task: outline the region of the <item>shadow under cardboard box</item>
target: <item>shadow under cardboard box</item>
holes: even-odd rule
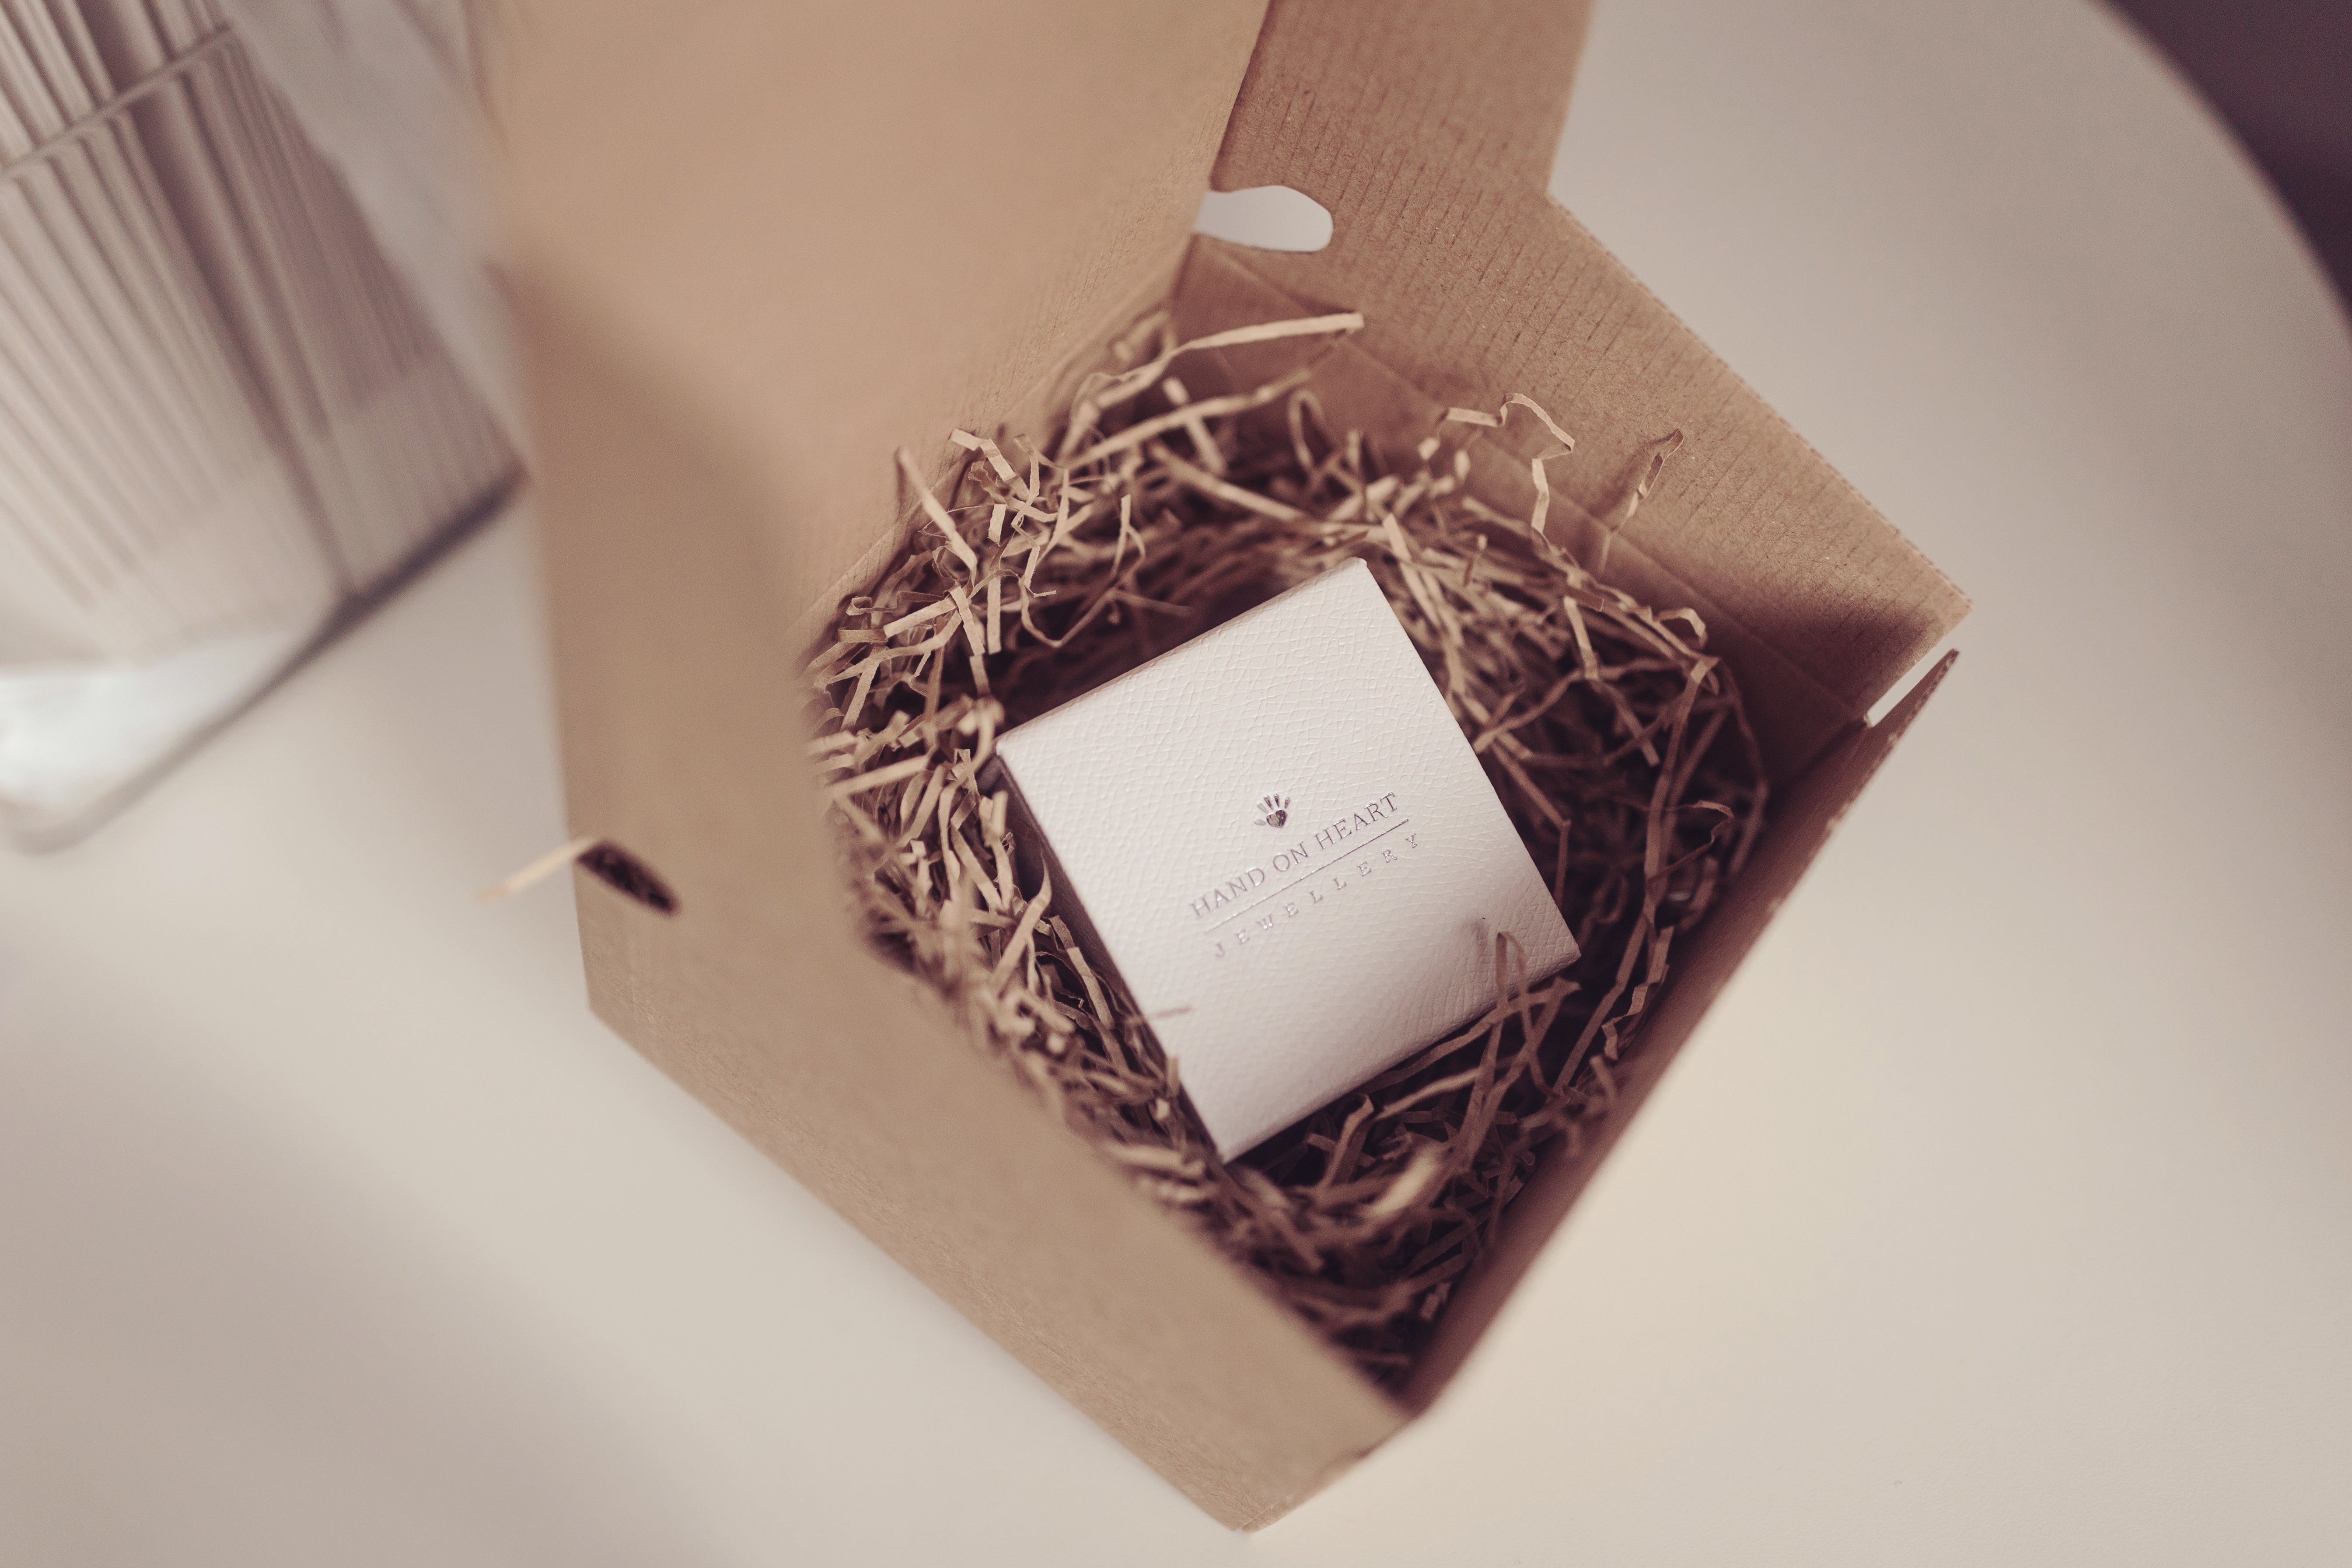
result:
[[[619,847],[676,894],[665,915],[583,872],[578,905],[592,999],[601,1016],[1220,1521],[1252,1529],[1281,1516],[1423,1410],[1454,1375],[1710,1002],[1952,662],[1948,656],[1874,727],[1864,716],[1966,613],[1966,599],[1544,193],[1585,18],[1582,6],[1501,0],[1476,6],[1226,0],[1101,31],[1065,0],[1016,5],[1017,22],[881,3],[821,37],[747,0],[724,0],[685,38],[644,17],[593,24],[546,0],[511,110],[519,303],[537,415],[571,826]],[[904,542],[911,513],[889,470],[894,447],[927,452],[953,427],[1039,432],[1118,329],[1171,295],[1180,334],[1343,308],[1368,319],[1316,376],[1331,423],[1409,447],[1450,404],[1487,408],[1525,391],[1578,435],[1577,457],[1553,464],[1553,537],[1645,603],[1696,608],[1746,692],[1778,802],[1747,871],[1676,957],[1600,1136],[1541,1165],[1397,1388],[1379,1387],[1068,1130],[852,931],[800,727],[806,640]],[[1189,234],[1209,185],[1300,189],[1334,215],[1325,250],[1280,256]],[[1524,516],[1534,494],[1516,431],[1473,441],[1473,489]],[[1013,130],[992,111],[989,84],[1019,76],[1064,84]],[[1221,374],[1251,384],[1295,363],[1295,343],[1234,352]],[[1652,453],[1680,431],[1683,448],[1633,520],[1621,503]],[[1014,145],[961,165],[942,151],[981,122]],[[667,172],[617,217],[609,171]],[[917,58],[892,50],[901,30],[928,39]]]

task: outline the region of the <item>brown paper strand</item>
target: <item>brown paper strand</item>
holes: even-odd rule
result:
[[[1545,535],[1549,464],[1573,452],[1573,437],[1531,399],[1514,395],[1494,415],[1455,408],[1394,467],[1360,433],[1332,434],[1302,372],[1237,395],[1194,398],[1169,370],[1189,350],[1354,331],[1354,314],[1275,322],[1178,344],[1161,314],[1140,322],[1081,392],[1047,458],[1015,441],[954,433],[967,464],[941,497],[903,452],[898,463],[924,523],[871,594],[848,600],[811,668],[819,737],[809,749],[837,820],[852,891],[872,940],[935,987],[977,1045],[1003,1059],[1144,1190],[1247,1268],[1376,1378],[1396,1379],[1544,1152],[1580,1146],[1616,1106],[1620,1069],[1671,970],[1669,952],[1721,896],[1760,830],[1767,787],[1738,691],[1690,610],[1654,611],[1601,580]],[[1079,950],[1049,888],[1016,884],[1003,800],[982,778],[997,734],[1350,557],[1368,562],[1493,781],[1583,950],[1570,971],[1531,984],[1516,942],[1498,933],[1495,1009],[1234,1163],[1220,1161],[1129,998]],[[1537,504],[1522,521],[1467,494],[1468,454],[1444,443],[1456,426],[1496,428],[1524,409],[1558,444],[1529,462]],[[1602,540],[1626,526],[1683,438],[1663,437]]]

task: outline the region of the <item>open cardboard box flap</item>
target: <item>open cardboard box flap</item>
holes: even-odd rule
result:
[[[1684,446],[1609,554],[1609,577],[1654,605],[1696,607],[1745,689],[1782,802],[1748,872],[1679,958],[1625,1089],[1621,1128],[1935,681],[1872,729],[1862,716],[1964,614],[1967,601],[1545,193],[1586,14],[1579,3],[1232,0],[1118,9],[1048,0],[968,7],[877,0],[854,7],[531,0],[509,117],[515,285],[534,397],[571,818],[654,867],[679,900],[667,918],[585,877],[579,907],[593,1005],[614,1026],[1221,1520],[1255,1526],[1302,1499],[1421,1409],[1461,1363],[1608,1144],[1540,1170],[1401,1394],[1379,1390],[1066,1130],[856,939],[801,747],[799,668],[820,622],[899,547],[911,517],[890,458],[902,445],[941,470],[950,427],[1039,429],[1114,331],[1172,290],[1186,331],[1339,307],[1367,315],[1318,381],[1335,420],[1409,445],[1448,404],[1489,407],[1524,391],[1579,436],[1576,457],[1553,464],[1555,535],[1590,562],[1654,450],[1680,430]],[[1202,191],[1289,184],[1332,212],[1334,239],[1321,253],[1276,256],[1189,235]],[[1528,448],[1508,430],[1475,444],[1475,484],[1496,505],[1526,509]],[[1249,378],[1270,363],[1242,354],[1207,374]]]

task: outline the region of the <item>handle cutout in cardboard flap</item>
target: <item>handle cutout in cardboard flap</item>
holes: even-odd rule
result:
[[[666,916],[674,915],[681,906],[667,882],[638,858],[609,840],[583,834],[540,857],[506,878],[479,889],[478,901],[493,902],[522,893],[570,866],[576,866],[630,900]]]
[[[1259,249],[1302,254],[1321,251],[1330,243],[1334,227],[1330,212],[1314,198],[1286,185],[1265,185],[1233,191],[1210,190],[1204,194],[1194,225],[1194,233]]]
[[[598,841],[579,856],[578,866],[617,892],[665,916],[677,914],[680,902],[667,883],[642,860],[608,839]]]

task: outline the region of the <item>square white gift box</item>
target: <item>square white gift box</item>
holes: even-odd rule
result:
[[[1497,934],[1517,940],[1532,982],[1575,959],[1575,942],[1476,757],[1366,564],[1354,561],[1297,587],[1000,738],[997,744],[1023,831],[1041,840],[1057,910],[1076,907],[1086,945],[1125,982],[1223,1156],[1234,1157],[1493,1006]]]

